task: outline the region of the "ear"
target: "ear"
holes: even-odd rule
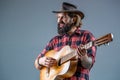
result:
[[[82,25],[82,21],[80,16],[78,15],[75,16],[77,17],[75,26],[77,26],[77,27],[81,25]]]
[[[72,18],[72,22],[75,23],[76,23],[77,19],[76,15],[75,17]]]

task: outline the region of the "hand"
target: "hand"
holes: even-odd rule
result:
[[[77,51],[77,52],[79,56],[80,57],[85,56],[87,54],[87,50],[85,49],[78,48]],[[83,45],[80,45],[81,48]]]
[[[87,54],[87,50],[85,49],[78,48],[77,50],[78,56],[82,61],[85,60],[89,59],[88,58]],[[83,45],[80,45],[81,48]]]
[[[80,57],[83,56],[85,56],[87,54],[85,49],[82,49],[82,50],[78,48],[77,52]]]
[[[51,67],[57,64],[57,63],[56,59],[55,59],[51,57],[43,57],[39,59],[39,63],[44,66],[49,67]]]

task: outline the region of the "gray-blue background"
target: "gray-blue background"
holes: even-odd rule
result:
[[[60,6],[63,1],[71,2],[77,5],[78,9],[82,10],[85,14],[86,16],[83,21],[83,25],[82,29],[87,29],[92,32],[95,36],[97,38],[107,33],[113,33],[114,35],[114,41],[110,43],[110,46],[103,46],[99,47],[97,51],[96,62],[94,66],[91,71],[90,78],[90,80],[119,80],[120,78],[120,52],[119,54],[120,46],[120,27],[120,0],[0,0],[0,80],[39,80],[39,71],[35,69],[34,65],[34,61],[37,56],[45,46],[47,43],[51,38],[52,37],[57,34],[57,29],[56,18],[54,14],[50,11],[60,9]]]

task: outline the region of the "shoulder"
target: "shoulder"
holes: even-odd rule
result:
[[[95,40],[95,35],[94,37],[93,33],[88,30],[80,30],[82,36],[83,34],[84,38],[86,35],[86,37],[91,39],[94,40]]]
[[[86,34],[91,34],[93,33],[88,30],[80,30],[81,33]]]
[[[76,30],[76,33],[81,34],[91,34],[93,33],[88,30],[84,30],[79,28],[79,29]]]
[[[52,37],[50,41],[50,42],[54,42],[61,38],[61,36],[59,35],[55,35],[57,36]]]

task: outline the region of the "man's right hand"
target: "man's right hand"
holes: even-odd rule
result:
[[[47,67],[53,67],[51,66],[57,65],[57,63],[56,59],[55,59],[51,57],[42,57],[37,60],[39,60],[39,64]]]

